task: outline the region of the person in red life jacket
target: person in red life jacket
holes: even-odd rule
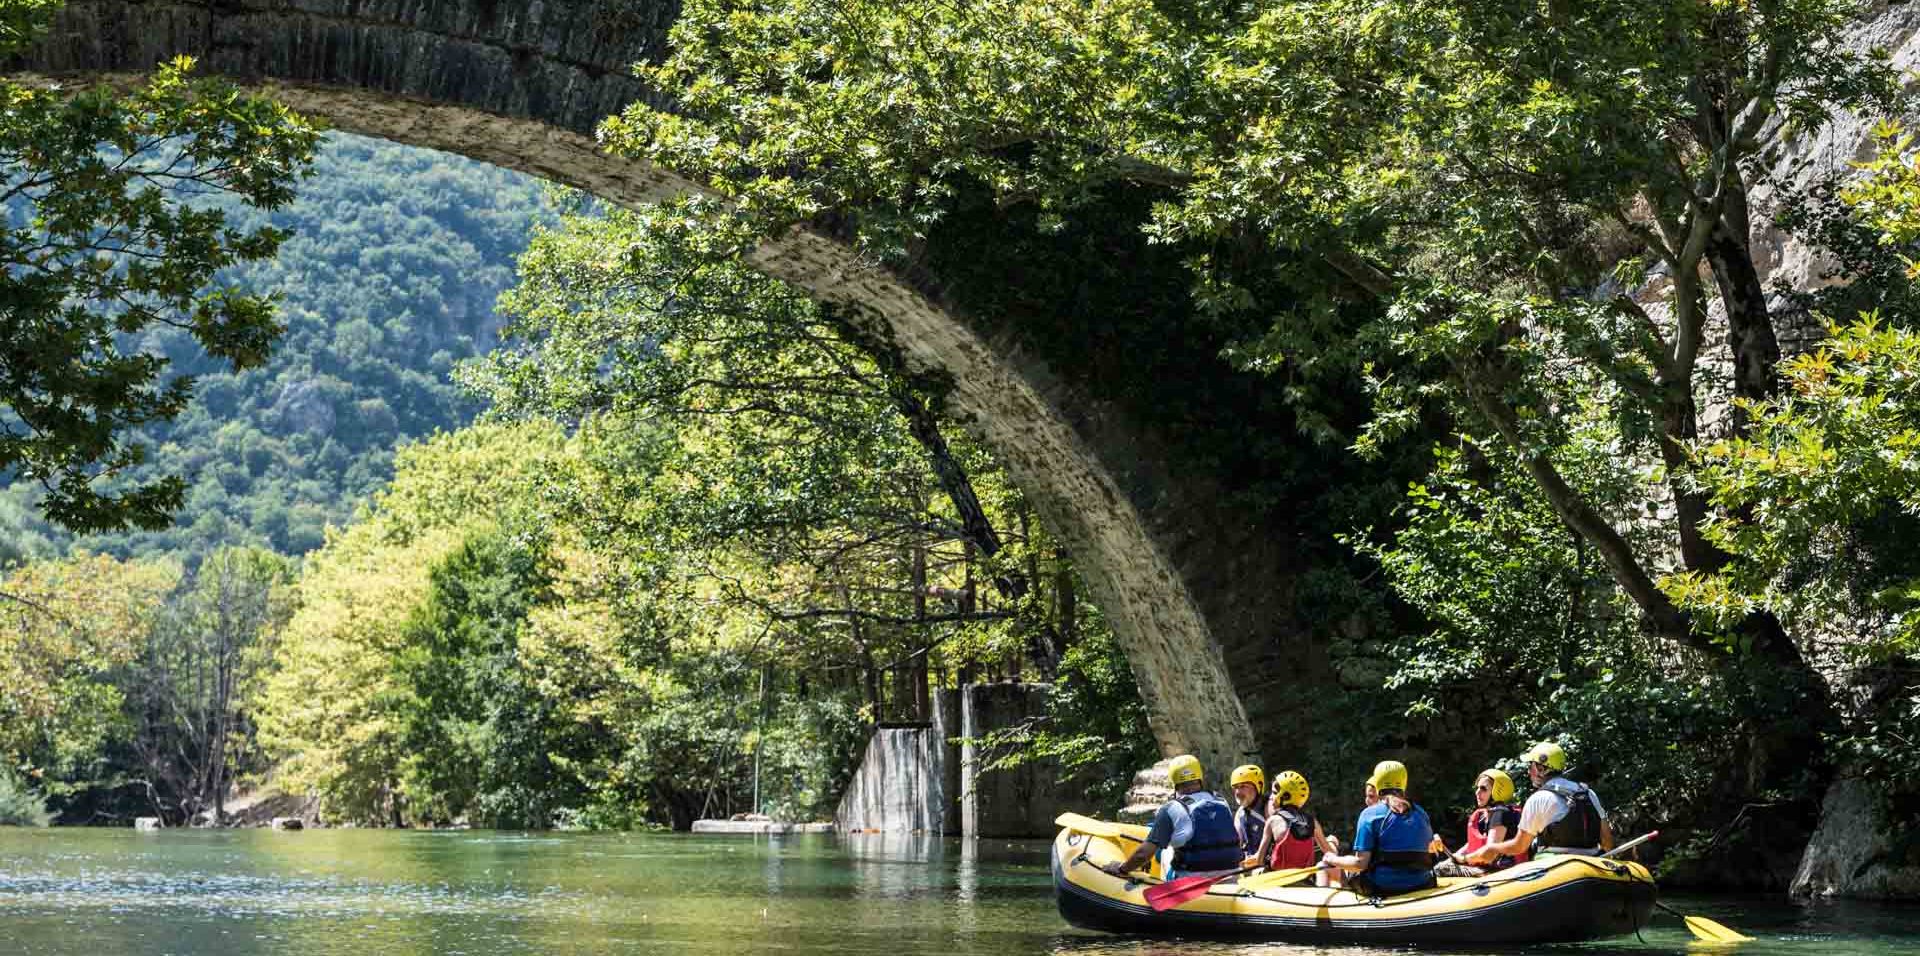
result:
[[[1243,861],[1243,867],[1263,866],[1270,870],[1296,869],[1314,865],[1316,852],[1329,855],[1337,853],[1337,847],[1324,833],[1318,820],[1305,807],[1310,795],[1309,782],[1300,774],[1289,769],[1275,777],[1267,819],[1266,838],[1256,850]],[[1329,872],[1324,870],[1318,876],[1319,885],[1328,885]],[[1337,886],[1339,874],[1336,870],[1332,875]]]
[[[1255,856],[1265,837],[1267,814],[1263,812],[1262,797],[1265,787],[1264,773],[1257,765],[1242,765],[1234,770],[1230,778],[1231,787],[1236,803],[1233,820],[1240,839],[1242,856]]]
[[[1464,862],[1477,865],[1506,856],[1557,854],[1598,855],[1613,848],[1614,837],[1597,794],[1588,787],[1564,777],[1567,761],[1565,752],[1557,743],[1543,742],[1535,745],[1521,758],[1527,762],[1529,778],[1536,788],[1522,807],[1516,835],[1501,841],[1492,841],[1472,853],[1462,855]]]
[[[1161,807],[1149,825],[1148,835],[1126,859],[1100,868],[1116,876],[1124,876],[1142,867],[1165,848],[1173,851],[1162,869],[1165,880],[1196,874],[1228,873],[1236,870],[1241,859],[1239,837],[1234,828],[1232,809],[1204,786],[1202,766],[1197,758],[1189,754],[1175,757],[1169,762],[1168,775],[1176,796]]]
[[[1448,857],[1435,865],[1433,871],[1438,877],[1476,877],[1523,862],[1530,854],[1508,855],[1499,857],[1485,865],[1475,866],[1462,861],[1489,843],[1506,840],[1517,832],[1520,810],[1510,803],[1515,793],[1514,783],[1509,775],[1498,769],[1491,768],[1481,772],[1476,780],[1474,791],[1476,808],[1468,819],[1466,841],[1458,854],[1449,852],[1440,838],[1436,835],[1432,850]]]

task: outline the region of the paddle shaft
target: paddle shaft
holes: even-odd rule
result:
[[[1601,858],[1611,858],[1625,851],[1657,837],[1660,832],[1656,830],[1621,844],[1601,855]]]

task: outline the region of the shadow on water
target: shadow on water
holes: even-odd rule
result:
[[[757,837],[656,834],[540,834],[365,831],[236,831],[0,830],[0,934],[7,952],[64,956],[83,954],[598,954],[633,953],[924,956],[1171,956],[1279,956],[1312,952],[1366,955],[1396,950],[1252,945],[1115,937],[1074,930],[1056,915],[1043,841],[962,841],[907,835]],[[1743,955],[1920,953],[1920,909],[1849,904],[1790,905],[1777,899],[1670,901],[1763,938],[1738,950]],[[1699,952],[1676,921],[1662,918],[1637,939],[1550,949],[1582,955]]]

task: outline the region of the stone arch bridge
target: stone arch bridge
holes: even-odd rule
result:
[[[1030,321],[961,305],[960,279],[932,267],[896,271],[875,267],[829,236],[802,231],[756,251],[757,267],[820,298],[847,306],[902,345],[910,361],[952,380],[948,411],[987,442],[1074,553],[1134,668],[1163,752],[1198,752],[1217,772],[1258,755],[1290,763],[1306,755],[1278,734],[1281,727],[1311,737],[1310,689],[1333,687],[1354,665],[1338,649],[1357,641],[1358,625],[1303,620],[1298,589],[1313,550],[1285,521],[1231,503],[1274,477],[1244,460],[1198,462],[1182,452],[1185,433],[1210,431],[1231,444],[1295,431],[1262,386],[1219,361],[1219,342],[1170,335],[1162,353],[1145,359],[1124,353],[1094,322],[1059,322],[1051,312],[1064,301],[1107,307],[1097,288],[1074,289],[1028,310],[1054,325],[1048,345],[1038,344]],[[664,98],[632,77],[629,64],[660,55],[678,4],[668,0],[70,0],[46,41],[7,69],[57,80],[92,80],[144,72],[167,57],[193,54],[204,69],[264,90],[340,129],[463,155],[579,188],[629,206],[697,189],[671,171],[600,153],[591,134],[598,121],[637,99],[664,106]],[[1115,381],[1145,375],[1208,395],[1201,420],[1148,423],[1113,395]],[[1147,321],[1149,304],[1119,307],[1110,322]],[[1109,251],[1125,270],[1143,246]],[[1062,276],[1025,276],[1039,284],[1100,281]],[[1333,478],[1293,474],[1294,486]]]

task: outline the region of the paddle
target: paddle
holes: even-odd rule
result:
[[[1700,940],[1715,943],[1736,943],[1753,941],[1754,939],[1713,920],[1703,917],[1684,914],[1663,903],[1656,900],[1655,905],[1664,912],[1679,917],[1690,931]]]
[[[1313,875],[1324,867],[1317,865],[1298,868],[1265,872],[1242,880],[1240,884],[1244,889],[1259,890],[1284,886]]]
[[[1206,894],[1213,885],[1230,878],[1248,873],[1253,867],[1214,875],[1203,874],[1179,878],[1150,887],[1143,894],[1150,906],[1158,912],[1176,907]],[[1284,885],[1316,873],[1321,867],[1309,866],[1295,869],[1268,872],[1242,880],[1241,888],[1251,890],[1265,889]]]
[[[1111,839],[1123,839],[1141,843],[1144,838],[1127,831],[1126,825],[1100,820],[1069,812],[1060,814],[1054,821],[1057,826],[1094,836]]]
[[[1184,877],[1148,887],[1143,894],[1149,905],[1157,912],[1174,908],[1206,894],[1213,885],[1223,880],[1243,874],[1248,870],[1233,870],[1215,875],[1202,874]]]
[[[1611,850],[1601,854],[1601,858],[1611,858],[1658,836],[1660,832],[1656,830],[1618,845]]]
[[[1737,943],[1750,941],[1754,939],[1709,918],[1684,914],[1656,900],[1655,905],[1668,914],[1679,917],[1690,931],[1701,941],[1718,943]],[[1611,857],[1659,835],[1657,830],[1615,847],[1601,856]]]

